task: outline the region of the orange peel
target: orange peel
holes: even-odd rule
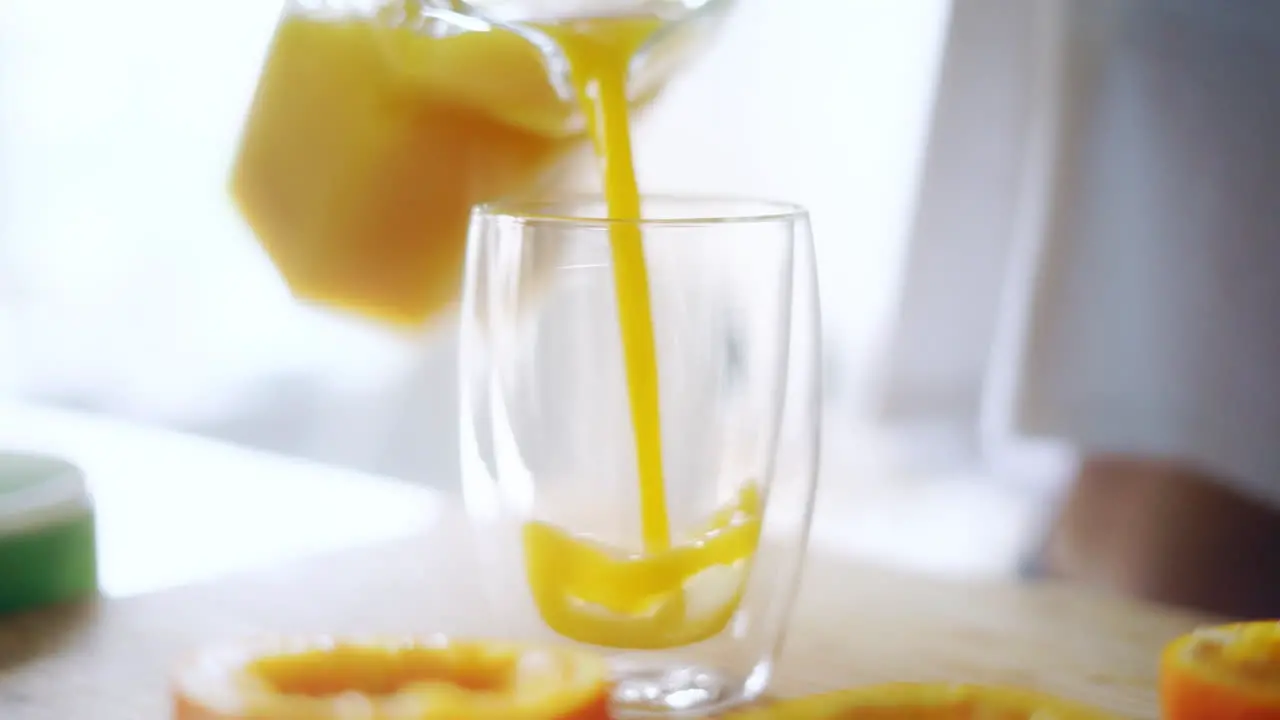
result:
[[[1163,717],[1167,720],[1280,720],[1280,620],[1238,623],[1202,628],[1177,638],[1167,646],[1161,656],[1160,691]]]

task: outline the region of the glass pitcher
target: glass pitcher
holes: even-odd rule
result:
[[[638,47],[629,64],[628,101],[634,111],[646,106],[722,20],[734,0],[288,0],[278,27],[243,132],[230,181],[236,204],[296,296],[395,324],[416,325],[450,307],[457,296],[470,207],[504,197],[545,191],[576,148],[586,148],[584,119],[565,55],[552,37],[568,22],[581,32],[599,33],[603,42],[629,42]]]

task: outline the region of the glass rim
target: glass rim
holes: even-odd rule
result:
[[[479,217],[510,220],[521,224],[551,226],[604,227],[623,225],[643,227],[697,227],[721,225],[745,225],[800,221],[808,218],[809,212],[805,207],[793,202],[746,195],[726,195],[687,193],[641,194],[641,201],[657,201],[689,209],[688,213],[680,211],[639,218],[610,218],[605,212],[593,213],[574,212],[573,209],[589,204],[606,205],[603,193],[579,193],[558,196],[554,199],[510,199],[477,204],[472,211]],[[731,212],[709,213],[704,210],[710,206],[729,207]]]

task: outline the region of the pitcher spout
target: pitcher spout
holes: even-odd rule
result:
[[[382,12],[388,24],[435,37],[474,32],[508,32],[524,40],[540,53],[547,72],[547,82],[563,102],[573,103],[576,98],[571,65],[557,36],[549,28],[582,22],[597,23],[611,19],[644,18],[653,20],[644,37],[640,38],[631,60],[629,96],[634,103],[644,102],[664,86],[674,72],[687,65],[717,31],[737,0],[406,0],[388,5]]]

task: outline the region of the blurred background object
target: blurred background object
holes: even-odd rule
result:
[[[174,3],[158,0],[56,3],[14,0],[0,5],[0,394],[7,398],[92,412],[454,490],[456,483],[455,335],[448,321],[406,337],[294,302],[227,198],[226,181],[233,150],[277,16],[275,2]],[[1004,169],[1003,187],[1014,188],[1019,144],[999,136],[959,157],[925,156],[931,113],[947,109],[936,92],[945,42],[981,27],[948,28],[953,7],[947,0],[744,1],[726,32],[699,65],[675,81],[637,128],[641,185],[649,191],[693,191],[774,196],[803,203],[812,209],[822,274],[829,406],[823,505],[834,508],[826,539],[888,561],[951,573],[1009,572],[1044,507],[1042,485],[1003,480],[1061,476],[1059,455],[1006,467],[975,444],[973,426],[962,414],[915,412],[877,417],[877,399],[890,379],[901,390],[904,372],[932,391],[937,380],[975,372],[991,338],[961,322],[921,344],[890,338],[915,210],[921,173],[962,162]],[[1002,61],[1015,82],[981,96],[1015,114],[1025,109],[1034,64]],[[974,2],[1013,18],[981,31],[1015,39],[1032,14],[1000,2]],[[968,92],[989,86],[984,68],[951,68]],[[919,226],[946,233],[947,217],[932,212]],[[934,265],[948,275],[981,267],[981,254],[962,266]],[[999,210],[961,204],[972,214],[994,218]],[[949,326],[945,313],[929,321]]]

